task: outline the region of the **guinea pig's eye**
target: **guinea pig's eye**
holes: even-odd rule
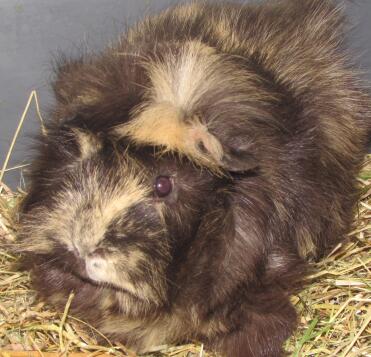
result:
[[[159,197],[164,197],[170,194],[172,190],[173,186],[170,177],[166,176],[159,176],[155,178],[154,188],[155,194]]]

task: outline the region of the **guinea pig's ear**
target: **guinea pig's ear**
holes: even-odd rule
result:
[[[223,162],[222,162],[224,169],[230,172],[235,173],[241,173],[253,170],[257,168],[258,164],[257,160],[252,156],[252,154],[242,148],[236,148],[238,149],[232,148],[234,149],[229,149],[229,152],[225,152],[225,156],[223,158]]]
[[[60,58],[54,62],[54,66],[55,78],[52,84],[52,87],[58,104],[63,106],[78,107],[82,105],[88,105],[96,103],[100,96],[99,86],[96,78],[97,74],[94,67],[82,56],[76,59],[72,59]]]
[[[258,165],[258,161],[254,155],[251,143],[238,136],[228,140],[230,142],[222,144],[223,150],[223,155],[221,164],[225,170],[234,173],[241,173],[249,171],[256,169]]]

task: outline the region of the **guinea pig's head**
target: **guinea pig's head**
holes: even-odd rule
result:
[[[188,160],[170,153],[160,153],[151,147],[138,147],[114,136],[110,139],[82,129],[77,124],[80,120],[76,118],[50,129],[43,141],[44,146],[33,172],[33,184],[23,205],[21,241],[21,249],[28,254],[42,257],[41,261],[52,261],[54,267],[71,273],[84,281],[121,290],[137,298],[159,304],[163,302],[168,291],[169,270],[174,258],[195,236],[203,214],[210,209],[215,199],[215,191],[221,186],[224,179],[198,167]]]
[[[274,132],[281,130],[278,115],[282,109],[273,104],[279,100],[268,90],[264,79],[257,75],[251,65],[237,57],[229,58],[198,42],[165,46],[157,56],[116,56],[111,52],[101,57],[68,63],[61,67],[55,86],[57,107],[48,123],[31,170],[29,192],[24,202],[21,216],[20,249],[34,265],[49,266],[63,273],[68,272],[83,282],[120,290],[142,300],[162,305],[174,282],[180,264],[195,241],[211,236],[204,253],[213,255],[208,246],[226,259],[225,267],[231,271],[226,280],[244,270],[251,274],[251,260],[261,258],[264,242],[264,217],[272,206],[267,196],[267,185],[246,181],[257,166],[258,155],[279,146]],[[276,144],[263,146],[256,152],[255,138]],[[45,280],[46,287],[53,280],[54,286],[59,277],[52,275]],[[203,256],[205,270],[208,257]],[[245,181],[244,194],[241,188]]]

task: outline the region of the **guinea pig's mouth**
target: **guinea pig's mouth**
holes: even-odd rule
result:
[[[107,285],[109,284],[100,283],[91,278],[88,273],[86,265],[86,260],[69,251],[68,251],[63,254],[63,260],[59,259],[55,261],[64,271],[68,271],[74,276],[87,283],[97,286]],[[59,260],[59,265],[58,263]]]
[[[142,297],[123,287],[108,281],[107,281],[101,276],[99,280],[97,276],[94,277],[94,271],[93,271],[94,262],[89,263],[84,259],[80,258],[76,258],[74,262],[70,267],[71,274],[73,275],[85,283],[92,285],[96,287],[103,287],[106,289],[110,289],[122,293],[124,293],[134,299],[139,300],[146,301]]]
[[[59,249],[54,256],[44,256],[42,259],[42,264],[46,261],[52,261],[54,266],[59,268],[62,272],[66,273],[67,272],[84,283],[100,288],[108,289],[123,293],[134,300],[141,301],[148,303],[157,293],[148,291],[145,295],[135,288],[134,284],[127,283],[128,287],[125,286],[125,282],[123,279],[122,284],[115,283],[114,277],[107,273],[114,271],[112,270],[115,268],[107,264],[104,259],[85,259],[76,255],[71,251]],[[102,264],[106,264],[108,266],[102,266]]]
[[[112,283],[103,281],[99,281],[95,280],[90,277],[89,276],[85,268],[81,269],[75,269],[71,271],[72,276],[73,275],[85,283],[96,287],[102,287],[126,294],[131,296],[132,298],[142,300],[141,297],[134,294],[128,290],[122,287],[117,286]]]

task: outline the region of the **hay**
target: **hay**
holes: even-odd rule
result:
[[[334,249],[328,257],[313,266],[315,274],[308,278],[308,287],[297,296],[293,296],[292,300],[301,318],[297,332],[287,343],[287,349],[292,357],[311,356],[353,356],[371,356],[371,195],[371,156],[367,156],[364,169],[358,178],[363,193],[354,222],[354,226],[348,240]],[[30,287],[29,274],[15,271],[13,266],[17,259],[2,248],[4,243],[14,241],[17,228],[17,206],[23,196],[22,192],[14,193],[0,182],[0,357],[52,356],[48,353],[60,353],[77,357],[81,357],[83,352],[93,356],[104,355],[133,356],[137,355],[123,346],[107,339],[104,347],[97,342],[101,333],[88,324],[70,315],[69,308],[73,295],[66,303],[65,311],[59,312],[35,299],[35,293]],[[203,351],[202,345],[196,343],[183,346],[159,346],[145,356],[170,357],[180,357],[213,356]],[[2,175],[5,171],[7,162],[3,167]]]

